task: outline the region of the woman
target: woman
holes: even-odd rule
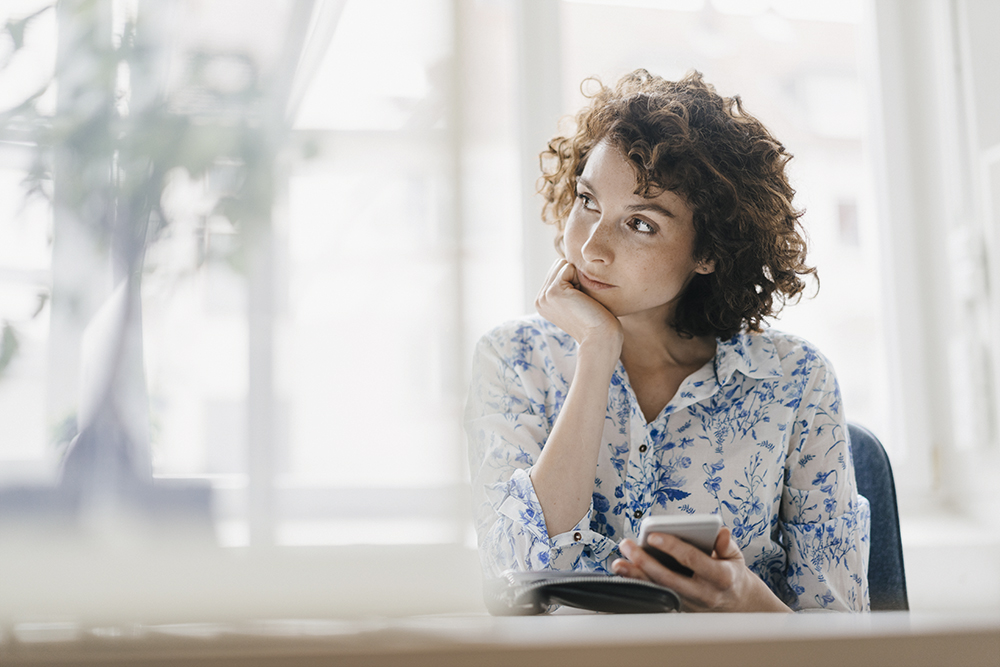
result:
[[[820,609],[867,610],[867,503],[858,497],[836,375],[825,358],[805,340],[760,326],[789,298],[800,296],[810,269],[784,166],[791,157],[761,123],[743,111],[739,98],[723,98],[695,72],[674,83],[637,69],[611,89],[602,86],[578,116],[575,134],[554,139],[543,154],[546,221],[555,223],[560,254],[535,300],[539,315],[504,324],[484,336],[477,348],[466,422],[481,559],[487,577],[506,570],[565,569],[606,572],[655,581],[677,591],[686,610],[727,611]],[[644,515],[718,513],[725,524],[710,556],[674,537],[657,534],[654,544],[694,572],[689,578],[661,566],[634,542]]]

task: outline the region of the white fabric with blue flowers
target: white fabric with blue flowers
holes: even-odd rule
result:
[[[543,514],[528,474],[552,430],[574,375],[577,345],[573,338],[538,315],[500,325],[482,338],[476,350],[466,418],[479,549],[485,576],[495,576],[506,570],[558,569],[609,572],[622,538],[636,538],[643,515],[717,513],[730,528],[750,568],[792,609],[868,610],[867,575],[869,511],[867,500],[858,496],[838,384],[828,361],[806,341],[771,329],[718,342],[715,358],[685,380],[674,397],[654,420],[647,424],[621,362],[612,376],[591,509],[571,531],[549,537]]]

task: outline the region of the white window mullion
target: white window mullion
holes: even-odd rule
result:
[[[248,476],[250,545],[255,546],[268,546],[274,543],[274,444],[274,323],[273,238],[270,216],[265,214],[255,224],[256,228],[250,240],[248,287],[248,392],[247,398],[248,436]]]
[[[987,521],[994,521],[1000,502],[990,490],[996,474],[1000,469],[1000,354],[995,348],[996,333],[1000,327],[1000,175],[1000,46],[994,35],[1000,22],[1000,5],[990,3],[950,0],[949,5],[953,16],[958,78],[962,87],[958,102],[962,107],[966,134],[964,143],[968,189],[968,203],[972,210],[969,228],[968,258],[970,291],[969,350],[973,355],[970,380],[975,401],[969,407],[976,420],[977,431],[959,461],[964,477],[960,480],[964,490],[963,509]]]
[[[522,206],[522,242],[524,265],[524,312],[533,312],[535,297],[557,255],[553,245],[554,230],[540,223],[542,200],[535,189],[539,175],[539,154],[555,134],[557,120],[563,114],[561,76],[560,12],[558,0],[519,0],[517,4],[518,94],[519,146],[521,175],[520,179]]]

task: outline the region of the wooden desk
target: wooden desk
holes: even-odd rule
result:
[[[801,666],[820,667],[947,667],[1000,666],[1000,615],[976,616],[887,613],[866,615],[820,614],[780,615],[684,615],[612,616],[590,615],[508,618],[473,615],[339,621],[278,621],[250,623],[112,627],[73,632],[57,625],[13,627],[0,640],[0,665],[239,665],[243,667],[337,665],[361,666],[394,665],[446,667],[452,665],[501,666],[675,665],[761,667]]]
[[[132,547],[98,542],[87,550],[76,544],[7,541],[0,551],[0,667],[31,665],[209,665],[302,667],[316,665],[505,665],[637,667],[643,665],[754,667],[973,666],[1000,667],[1000,611],[969,615],[886,614],[632,615],[562,615],[545,617],[491,618],[482,611],[478,562],[474,551],[439,547],[354,547],[341,550],[303,548],[238,552],[173,545]],[[285,617],[341,620],[253,621]]]

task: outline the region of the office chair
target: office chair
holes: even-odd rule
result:
[[[859,494],[867,498],[871,506],[871,526],[868,576],[872,610],[909,610],[894,480],[889,460],[881,443],[869,430],[857,424],[849,423],[848,428]]]

